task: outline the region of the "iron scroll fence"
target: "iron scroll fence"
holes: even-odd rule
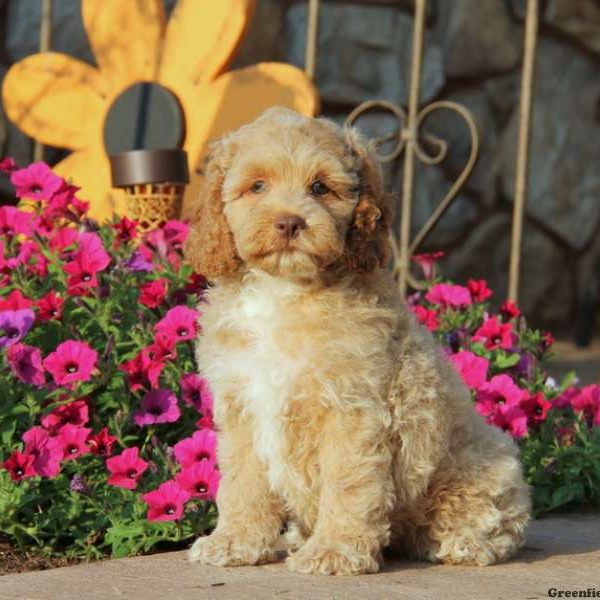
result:
[[[403,172],[400,202],[401,206],[401,218],[398,232],[390,232],[394,259],[393,268],[401,293],[405,296],[409,286],[418,289],[422,285],[411,276],[410,269],[411,258],[444,215],[473,170],[479,152],[479,138],[474,118],[467,108],[455,102],[440,100],[419,108],[419,95],[422,70],[423,46],[427,0],[415,0],[409,98],[407,109],[386,100],[369,100],[356,107],[345,120],[350,125],[367,112],[373,110],[383,110],[392,114],[399,122],[398,130],[374,140],[379,149],[385,143],[396,142],[393,150],[387,154],[380,154],[381,162],[391,162],[403,154]],[[433,113],[442,110],[452,111],[462,117],[468,128],[470,136],[470,153],[460,174],[424,225],[411,241],[411,218],[414,190],[415,159],[427,165],[439,165],[447,155],[449,147],[446,141],[436,136],[419,133],[424,121]],[[513,209],[509,275],[509,300],[518,301],[522,233],[524,213],[526,204],[531,112],[533,91],[533,81],[539,13],[539,0],[527,0],[526,10],[524,54],[521,87],[515,190]],[[305,71],[309,77],[314,78],[318,55],[318,27],[320,0],[308,0],[308,20],[306,36]],[[421,143],[421,139],[426,140],[429,146],[437,150],[430,155]]]

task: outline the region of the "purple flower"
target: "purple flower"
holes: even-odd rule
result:
[[[70,482],[70,486],[71,491],[78,493],[84,494],[88,494],[90,490],[83,476],[79,474],[75,474],[72,478]]]
[[[152,272],[154,268],[152,263],[145,258],[141,252],[135,251],[128,259],[123,262],[125,268],[132,272],[137,272],[141,271],[146,272]]]
[[[162,423],[169,423],[177,421],[181,415],[175,395],[168,390],[162,389],[157,389],[146,393],[141,402],[141,410],[134,413],[134,422],[139,426]]]
[[[7,351],[7,356],[9,364],[14,375],[22,382],[39,386],[43,385],[45,381],[40,349],[38,348],[19,343],[10,346]]]
[[[24,338],[32,326],[35,320],[35,313],[30,309],[21,309],[17,310],[7,310],[0,312],[0,348],[12,346]]]
[[[182,399],[185,404],[195,407],[198,411],[203,412],[206,406],[212,406],[212,395],[209,386],[205,379],[194,373],[190,373],[182,376],[180,382],[182,395]]]
[[[523,353],[519,361],[515,367],[516,373],[521,377],[527,379],[532,379],[534,375],[535,369],[535,361],[534,357],[527,353]]]

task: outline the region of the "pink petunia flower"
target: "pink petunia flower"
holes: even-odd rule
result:
[[[216,456],[217,440],[216,433],[209,429],[203,429],[194,433],[191,437],[183,439],[174,446],[174,454],[177,461],[182,467],[189,467],[197,463],[208,462],[214,464],[216,463]]]
[[[32,455],[20,452],[16,450],[2,463],[3,468],[8,471],[13,481],[21,481],[26,478],[35,476],[36,472],[33,465],[35,459]]]
[[[213,406],[212,394],[207,381],[195,373],[190,373],[182,376],[180,382],[182,395],[182,399],[186,405],[193,406],[201,413],[204,407]]]
[[[31,309],[21,309],[19,310],[5,310],[0,313],[0,348],[8,347],[18,343],[25,337],[33,325],[35,320],[35,315]]]
[[[168,390],[162,389],[157,389],[146,393],[141,402],[141,410],[134,413],[134,422],[139,426],[164,423],[169,423],[177,421],[181,414],[175,395]]]
[[[161,373],[165,366],[164,362],[154,359],[150,351],[149,347],[139,352],[134,359],[125,362],[119,367],[127,376],[127,381],[129,386],[132,391],[136,391],[142,388],[154,388],[158,387],[158,381]]]
[[[117,244],[126,243],[134,239],[138,236],[138,222],[127,217],[124,216],[116,223],[112,225],[116,232],[116,240]]]
[[[53,234],[49,242],[50,249],[54,252],[58,253],[61,259],[71,258],[64,252],[68,249],[75,250],[76,245],[79,240],[81,234],[77,230],[72,227],[62,227]]]
[[[567,408],[571,406],[572,400],[578,396],[580,392],[578,388],[574,386],[570,386],[562,392],[559,396],[555,397],[552,401],[553,406],[557,408]]]
[[[155,362],[161,363],[164,361],[174,361],[177,357],[177,352],[176,350],[177,340],[158,333],[155,338],[154,343],[147,347],[146,349],[150,358]]]
[[[418,264],[422,271],[425,280],[431,280],[433,277],[434,270],[436,262],[443,257],[446,253],[440,251],[432,253],[423,253],[415,255],[411,257],[414,262]]]
[[[26,345],[21,343],[17,343],[9,347],[7,353],[7,359],[12,372],[19,381],[36,386],[42,386],[45,381],[40,348]]]
[[[477,391],[476,408],[479,413],[483,416],[487,416],[491,415],[496,411],[498,407],[503,405],[513,407],[519,406],[526,394],[522,389],[518,387],[508,375],[503,374],[492,377],[490,381],[482,384]]]
[[[418,321],[428,329],[431,331],[436,331],[439,326],[439,322],[437,316],[437,312],[434,310],[430,310],[421,305],[417,304],[411,307],[412,313],[414,313]]]
[[[14,172],[18,168],[16,163],[12,157],[4,157],[0,162],[0,171],[9,174]]]
[[[500,406],[493,414],[488,417],[487,422],[492,424],[511,434],[515,438],[519,438],[524,436],[528,433],[527,424],[527,415],[521,408],[514,406]]]
[[[528,424],[531,425],[545,421],[549,410],[552,408],[552,403],[546,400],[543,393],[539,392],[535,394],[527,394],[525,398],[522,401],[520,405],[526,414],[528,419]]]
[[[167,292],[167,280],[162,277],[141,286],[140,291],[139,302],[144,305],[150,308],[155,308],[161,305],[165,300]]]
[[[14,290],[5,297],[0,299],[0,311],[9,310],[14,311],[24,309],[31,308],[34,304],[32,300],[24,296],[23,295],[20,290]]]
[[[87,443],[90,448],[91,453],[95,455],[109,457],[112,453],[112,447],[117,440],[117,436],[113,436],[108,433],[108,428],[104,426],[97,434],[93,434],[88,437]]]
[[[141,477],[150,464],[139,457],[139,448],[133,447],[124,450],[121,454],[108,459],[106,465],[111,474],[108,478],[108,484],[132,490],[136,488]]]
[[[503,321],[506,322],[511,320],[521,315],[521,312],[517,306],[511,300],[506,300],[502,305],[500,309],[500,314]]]
[[[0,235],[4,235],[11,238],[20,234],[28,236],[32,234],[33,230],[33,226],[34,214],[20,210],[13,206],[0,206]]]
[[[86,381],[90,379],[92,371],[95,369],[98,358],[98,353],[85,342],[70,340],[58,345],[55,351],[49,354],[43,362],[44,367],[53,377],[57,385],[63,385],[81,381]]]
[[[200,329],[198,322],[199,315],[201,314],[197,311],[184,306],[176,306],[168,311],[163,319],[158,322],[155,327],[156,332],[175,339],[178,341],[182,341],[195,339]]]
[[[63,457],[63,447],[59,438],[51,436],[49,432],[40,427],[32,427],[23,434],[22,438],[25,444],[25,453],[34,457],[33,466],[35,473],[43,477],[54,478],[60,473],[60,462]]]
[[[91,432],[90,428],[75,426],[77,425],[67,424],[62,427],[56,436],[60,442],[63,450],[63,460],[72,460],[90,452],[90,450],[86,442]]]
[[[80,399],[57,407],[41,419],[42,426],[53,434],[57,432],[64,426],[69,424],[80,427],[88,423],[89,419],[89,408],[87,403],[84,399]]]
[[[440,283],[433,286],[429,289],[425,297],[428,302],[445,307],[450,307],[459,308],[471,305],[472,301],[470,292],[466,287],[458,285]]]
[[[480,357],[469,351],[462,351],[462,350],[450,356],[450,360],[457,371],[460,374],[466,385],[472,389],[477,389],[485,383],[489,366],[489,362],[486,358]]]
[[[493,292],[488,288],[487,283],[484,279],[476,280],[469,279],[467,286],[474,302],[480,303],[483,302],[487,299],[492,296]]]
[[[11,177],[11,182],[15,187],[16,197],[40,200],[47,200],[63,186],[63,179],[54,174],[47,164],[40,162],[32,164],[25,168],[15,171]]]
[[[149,521],[171,521],[180,519],[183,515],[184,505],[192,496],[188,491],[184,490],[174,481],[168,481],[160,485],[158,489],[142,495],[142,498],[148,506],[148,512],[147,517]]]
[[[175,480],[180,487],[190,493],[191,497],[197,497],[206,500],[215,500],[220,480],[220,472],[215,467],[214,463],[208,462],[198,462],[185,468],[175,476]]]
[[[473,341],[479,341],[484,342],[484,345],[487,350],[494,350],[499,348],[506,349],[511,349],[513,345],[512,332],[512,323],[500,323],[495,316],[485,320],[483,324],[475,333],[472,338]]]
[[[595,426],[600,426],[600,386],[593,384],[583,387],[580,392],[574,397],[571,400],[571,406],[576,412],[583,413],[588,420]]]
[[[38,309],[38,319],[43,322],[54,320],[61,320],[65,300],[58,295],[54,290],[52,290],[37,301],[36,305]]]
[[[106,269],[111,260],[110,256],[104,248],[101,239],[97,234],[88,232],[81,235],[79,241],[79,250],[74,256],[72,261],[66,264],[63,268],[70,276],[68,280],[68,292],[72,295],[81,295],[86,293],[90,289],[98,286],[96,274]]]

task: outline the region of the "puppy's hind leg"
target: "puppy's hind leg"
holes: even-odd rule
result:
[[[515,554],[524,542],[524,531],[529,519],[530,501],[528,489],[522,478],[516,458],[505,457],[506,470],[502,472],[481,473],[479,478],[467,478],[457,472],[444,474],[443,479],[434,481],[428,493],[426,513],[427,525],[419,530],[418,546],[427,558],[449,564],[483,566],[506,560]]]

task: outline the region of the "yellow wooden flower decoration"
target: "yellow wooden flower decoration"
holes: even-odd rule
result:
[[[101,220],[123,209],[121,193],[111,188],[109,163],[103,140],[106,118],[113,103],[132,85],[142,82],[156,82],[176,96],[182,111],[185,130],[183,145],[190,158],[191,178],[183,204],[197,193],[200,176],[199,170],[206,155],[208,142],[254,118],[269,106],[283,105],[308,115],[314,114],[318,107],[318,97],[310,81],[301,70],[283,63],[262,63],[246,68],[225,72],[244,33],[255,6],[255,0],[179,0],[167,24],[162,0],[82,0],[83,23],[97,62],[97,68],[65,55],[51,52],[32,55],[16,63],[7,73],[3,87],[3,101],[8,117],[30,136],[45,144],[74,150],[55,167],[57,172],[82,187],[81,196],[91,201],[91,216]]]

